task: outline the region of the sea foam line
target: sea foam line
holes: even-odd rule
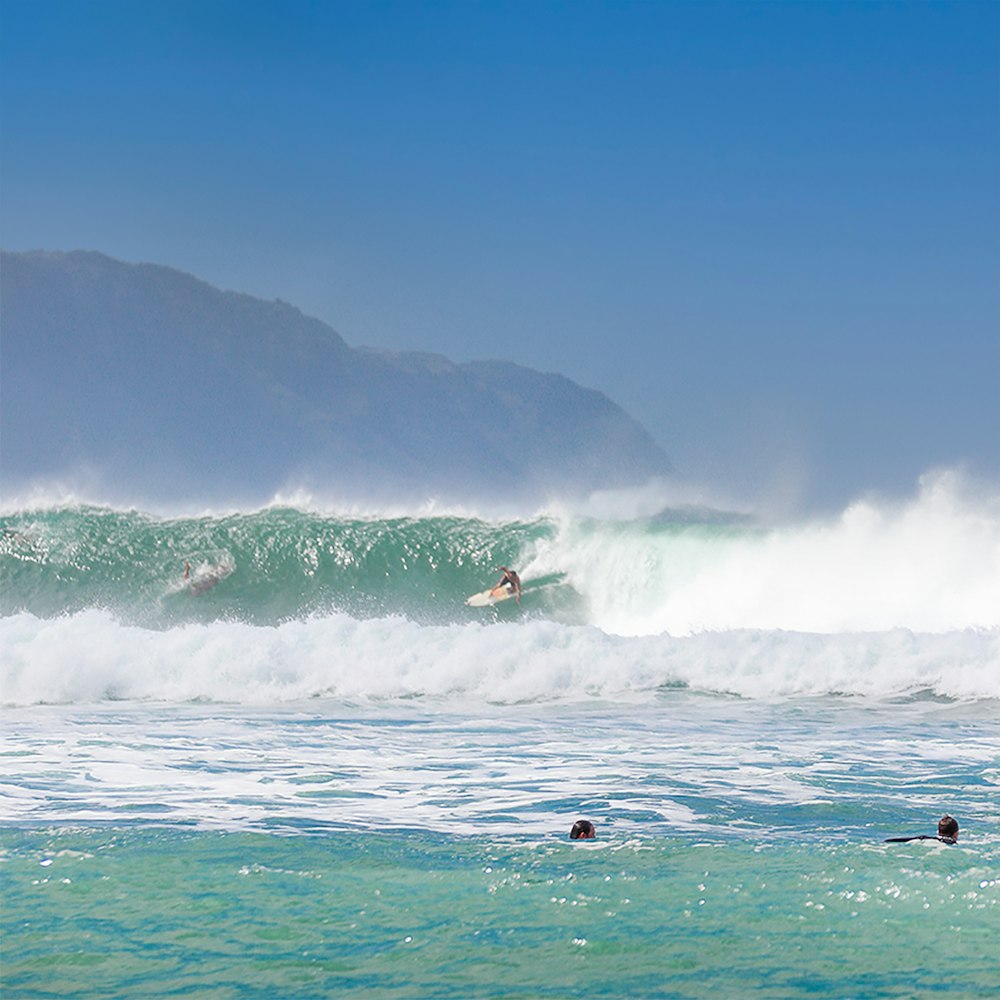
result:
[[[568,626],[542,621],[515,624],[422,626],[399,617],[360,621],[341,614],[265,627],[224,621],[158,631],[123,625],[101,610],[46,620],[24,613],[0,619],[0,675],[5,706],[96,702],[105,700],[265,704],[321,697],[352,701],[424,698],[451,703],[519,703],[604,700],[626,702],[654,700],[660,688],[672,686],[758,698],[835,694],[885,698],[925,691],[955,699],[1000,699],[1000,629],[920,634],[901,629],[883,633],[847,633],[833,636],[776,631],[741,630],[674,637],[665,635],[631,638],[609,635],[591,626]]]

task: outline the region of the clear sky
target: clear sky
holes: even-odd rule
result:
[[[607,393],[645,424],[684,476],[739,497],[769,495],[811,507],[840,503],[868,489],[911,492],[921,471],[952,462],[1000,479],[1000,2],[941,2],[335,2],[224,0],[0,0],[0,240],[5,249],[96,249],[123,260],[166,263],[225,288],[288,301],[334,326],[349,343],[439,352],[457,361],[499,357],[562,374]]]

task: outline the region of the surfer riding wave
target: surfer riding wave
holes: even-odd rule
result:
[[[501,566],[502,576],[499,582],[492,590],[494,597],[505,591],[515,594],[518,605],[520,603],[521,595],[521,582],[518,574],[514,571],[505,566]]]

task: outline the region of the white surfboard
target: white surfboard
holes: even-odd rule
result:
[[[515,596],[515,592],[512,589],[505,588],[501,589],[491,589],[473,595],[467,598],[465,603],[469,606],[474,607],[480,607],[491,606],[497,603],[511,598]]]

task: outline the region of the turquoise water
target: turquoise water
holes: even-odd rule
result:
[[[858,506],[822,523],[776,526],[692,516],[602,519],[557,513],[502,524],[467,516],[353,517],[285,508],[179,518],[71,504],[6,512],[0,542],[0,856],[3,996],[18,997],[622,997],[977,997],[1000,994],[1000,509],[936,487],[904,507]],[[522,606],[470,610],[463,598],[491,583],[500,561],[519,569],[526,586]],[[960,843],[884,844],[885,837],[931,833],[945,811],[960,820]],[[579,817],[596,823],[596,840],[571,842],[567,831]]]
[[[446,837],[414,832],[285,837],[258,834],[129,829],[25,833],[5,838],[5,994],[24,997],[193,995],[209,997],[330,996],[352,991],[369,996],[497,997],[644,996],[989,996],[997,991],[998,886],[995,851],[986,863],[978,849],[895,851],[871,845],[720,844],[675,837],[579,844]]]
[[[499,578],[497,567],[556,531],[546,519],[497,525],[470,518],[369,518],[332,516],[286,508],[200,517],[159,518],[132,511],[77,506],[17,513],[4,518],[0,552],[9,584],[0,597],[0,612],[26,611],[45,617],[97,607],[111,609],[119,620],[157,628],[193,621],[237,620],[260,625],[338,611],[365,618],[401,614],[423,622],[473,621],[463,599]],[[539,593],[538,609],[551,607],[550,591],[560,574],[533,581]]]
[[[673,690],[646,706],[502,707],[478,712],[297,703],[277,711],[209,705],[71,706],[10,710],[4,747],[3,910],[5,996],[324,996],[354,989],[367,996],[571,997],[580,989],[597,996],[986,996],[1000,989],[1000,823],[997,816],[1000,728],[996,704],[958,705],[920,698],[894,704],[762,703]],[[883,843],[885,836],[929,832],[946,808],[962,820],[960,845]],[[571,842],[567,830],[580,815],[596,822],[597,840]]]

